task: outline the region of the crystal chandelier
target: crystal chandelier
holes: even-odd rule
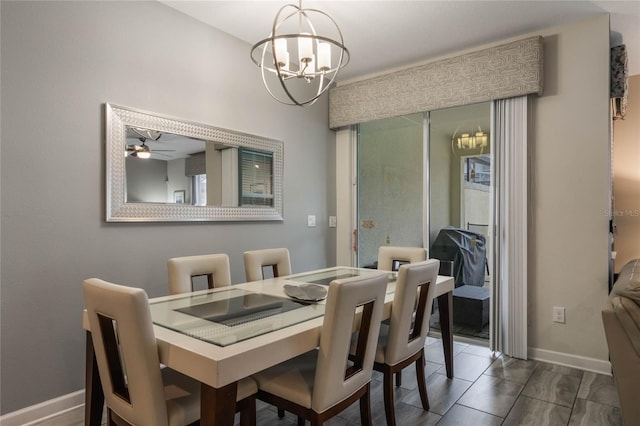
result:
[[[342,33],[334,20],[328,14],[316,9],[303,9],[300,0],[298,6],[289,3],[281,8],[274,19],[270,35],[253,46],[251,50],[251,58],[260,69],[265,87],[272,97],[283,104],[300,106],[311,105],[332,85],[338,73],[349,61],[349,53],[344,44]],[[316,28],[328,31],[328,35],[319,35]],[[311,16],[316,20],[315,26],[311,21]]]

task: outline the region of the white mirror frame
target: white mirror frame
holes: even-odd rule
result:
[[[190,221],[283,221],[283,167],[284,145],[282,141],[183,120],[112,104],[106,102],[106,222],[167,222]],[[126,173],[124,152],[126,147],[126,126],[141,127],[224,144],[228,146],[245,147],[273,153],[273,207],[240,207],[196,206],[184,204],[160,203],[126,203]]]

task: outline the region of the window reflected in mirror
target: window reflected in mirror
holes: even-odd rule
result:
[[[241,148],[239,161],[241,190],[240,198],[241,202],[241,206],[273,206],[273,199],[272,182],[273,176],[272,172],[273,164],[273,154],[249,149]]]

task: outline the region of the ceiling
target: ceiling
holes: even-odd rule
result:
[[[624,1],[486,1],[482,0],[466,1],[404,0],[384,1],[328,0],[320,1],[305,0],[302,7],[320,9],[334,19],[342,31],[351,59],[336,80],[343,82],[381,73],[448,54],[503,40],[557,25],[579,20],[607,12],[611,14],[611,45],[627,44],[629,75],[640,74],[640,0]],[[224,1],[170,1],[160,0],[165,4],[248,43],[253,44],[269,35],[273,21],[280,7],[288,3],[298,4],[296,0]]]
[[[148,146],[151,152],[151,159],[167,161],[188,157],[195,153],[202,152],[205,150],[205,142],[199,139],[195,139],[185,136],[169,133],[159,133],[160,137],[156,140],[150,139],[141,139],[139,134],[137,134],[133,131],[131,126],[127,126],[126,141],[127,147],[139,146],[143,143]]]

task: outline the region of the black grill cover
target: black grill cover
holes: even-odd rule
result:
[[[486,241],[483,235],[475,232],[463,229],[447,226],[440,231],[431,248],[430,257],[438,259],[442,261],[449,261],[453,262],[452,276],[454,277],[455,287],[459,287],[464,285],[479,286],[483,286],[484,284],[486,261]]]

